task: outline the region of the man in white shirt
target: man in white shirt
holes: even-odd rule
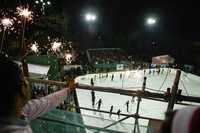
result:
[[[51,110],[61,103],[67,96],[70,92],[71,91],[75,89],[75,85],[74,82],[69,84],[69,86],[61,90],[44,97],[37,99],[30,100],[30,89],[28,83],[24,78],[22,74],[21,70],[18,65],[8,58],[2,55],[0,55],[0,81],[1,85],[0,100],[0,133],[32,133],[32,131],[29,124],[30,121],[37,118],[38,117]]]

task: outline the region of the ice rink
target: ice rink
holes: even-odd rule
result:
[[[96,74],[90,74],[82,76],[77,77],[76,80],[78,83],[90,85],[91,78],[95,79],[94,80],[94,86],[113,87],[126,89],[131,90],[136,90],[142,87],[143,79],[145,75],[147,77],[146,90],[155,92],[160,93],[164,93],[168,87],[172,88],[176,73],[175,69],[162,68],[160,74],[158,74],[156,69],[151,69],[151,75],[147,69],[144,74],[144,70],[123,71],[117,72],[112,72],[108,73],[108,77],[106,79],[106,73]],[[96,102],[101,98],[103,102],[102,107],[101,105],[101,110],[109,111],[112,104],[114,107],[113,112],[117,112],[119,108],[123,114],[134,114],[136,111],[137,102],[137,98],[134,98],[134,102],[131,103],[132,97],[118,94],[102,92],[95,91]],[[162,119],[164,118],[164,114],[167,108],[167,102],[163,102],[144,99],[142,99],[140,106],[139,114],[142,116],[145,116],[153,118]],[[189,73],[186,73],[182,71],[180,80],[179,85],[179,89],[182,89],[182,95],[191,96],[200,96],[200,77]],[[85,90],[77,89],[77,93],[79,102],[79,106],[83,107],[92,108],[91,93],[89,90]],[[81,113],[87,115],[95,117],[99,117],[103,120],[118,120],[118,118],[115,114],[109,117],[109,114],[101,113],[96,112],[92,111],[81,110]],[[130,118],[122,122],[127,123],[134,124],[134,118]],[[144,120],[139,120],[140,125],[146,125],[148,121]],[[128,113],[127,111],[125,103],[129,100],[130,105]],[[93,122],[87,120],[83,118],[83,119],[86,124],[90,124]],[[181,105],[175,105],[174,109],[175,108],[181,108],[185,106]],[[112,82],[111,78],[112,74],[114,74],[114,78]],[[101,128],[107,125],[102,123]],[[109,129],[116,129],[116,127],[112,127]],[[125,129],[126,132],[131,129]],[[97,109],[97,105],[95,105],[95,109]],[[122,77],[120,79],[120,73]],[[124,117],[120,116],[120,119]],[[120,127],[123,128],[128,128],[126,127]],[[153,75],[153,70],[155,72]]]

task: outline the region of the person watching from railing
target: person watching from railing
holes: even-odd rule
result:
[[[29,85],[27,81],[23,76],[21,70],[18,65],[8,58],[3,55],[0,55],[0,80],[1,84],[0,103],[1,107],[0,112],[0,133],[32,133],[31,127],[30,127],[29,123],[32,119],[33,120],[47,112],[50,111],[60,104],[67,97],[70,92],[71,91],[75,89],[75,84],[70,83],[68,86],[61,90],[46,96],[39,99],[36,99],[30,100],[31,95],[31,91],[29,87]]]
[[[200,131],[200,124],[199,126],[200,120],[200,107],[187,107],[182,109],[181,109],[173,111],[174,112],[168,112],[166,113],[166,117],[162,124],[161,125],[160,129],[160,133],[199,133]]]

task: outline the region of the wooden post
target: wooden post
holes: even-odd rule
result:
[[[59,66],[60,77],[59,77],[62,82],[65,81],[64,76],[64,62],[63,58],[59,58],[58,56],[58,66],[59,64],[58,68]]]
[[[22,44],[23,46],[22,47],[22,51],[21,56],[22,54],[21,62],[22,64],[23,74],[25,77],[29,77],[28,66],[27,62],[26,61],[26,55],[27,57],[26,52],[26,45]]]
[[[25,77],[29,77],[28,66],[27,61],[26,63],[25,59],[22,59],[21,61],[23,70],[23,74]]]
[[[73,95],[74,100],[75,104],[75,105],[79,107],[79,104],[77,95],[76,90],[74,90]],[[78,113],[82,113],[81,112],[80,108],[76,108],[76,112]]]
[[[169,111],[173,110],[174,104],[176,100],[176,96],[178,89],[179,82],[181,74],[181,70],[179,68],[176,73],[176,75],[173,86],[172,85],[172,90],[171,97],[168,104],[167,111]]]
[[[24,39],[25,33],[26,19],[25,17],[24,19],[23,22],[24,20],[22,27],[22,31],[23,29],[22,33],[21,48],[22,59],[21,60],[23,70],[23,74],[25,77],[29,77],[28,66],[28,65],[25,59],[27,55],[26,54],[26,44],[25,46],[24,41],[25,37]]]
[[[136,127],[137,129],[137,131],[140,132],[140,130],[138,126],[139,126],[138,120],[139,116],[139,111],[141,99],[141,96],[138,96],[138,100],[137,107],[135,115],[135,122],[134,129],[134,133],[136,132]],[[144,77],[144,79],[142,87],[142,92],[145,92],[146,84],[147,77]]]

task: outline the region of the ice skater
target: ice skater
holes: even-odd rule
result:
[[[131,103],[134,103],[135,101],[135,96],[132,96]]]
[[[144,69],[144,76],[146,73],[146,69]]]
[[[106,78],[108,78],[108,73],[106,73]]]
[[[155,74],[155,70],[153,70],[153,76]]]
[[[102,103],[102,99],[100,98],[98,102],[95,104],[98,104],[98,108],[97,108],[99,111]]]
[[[164,69],[162,69],[161,72],[162,75],[164,73]]]
[[[149,74],[151,74],[151,70],[149,68]]]
[[[111,117],[113,109],[113,105],[112,105],[109,112],[110,116]]]
[[[94,87],[94,81],[92,77],[91,79],[91,83],[90,81],[92,87],[93,85]]]
[[[129,99],[126,103],[127,111],[128,113],[129,111]]]
[[[112,74],[111,79],[112,82],[114,79],[114,74]]]
[[[171,72],[171,68],[169,68],[169,75]]]
[[[94,90],[91,91],[92,103],[93,108],[95,104],[95,94]]]
[[[120,73],[120,79],[122,79],[122,73]]]
[[[119,120],[121,111],[120,109],[117,111],[118,118]]]
[[[161,71],[160,68],[157,70],[158,75],[159,75]]]
[[[96,73],[94,76],[94,81],[96,81]]]

